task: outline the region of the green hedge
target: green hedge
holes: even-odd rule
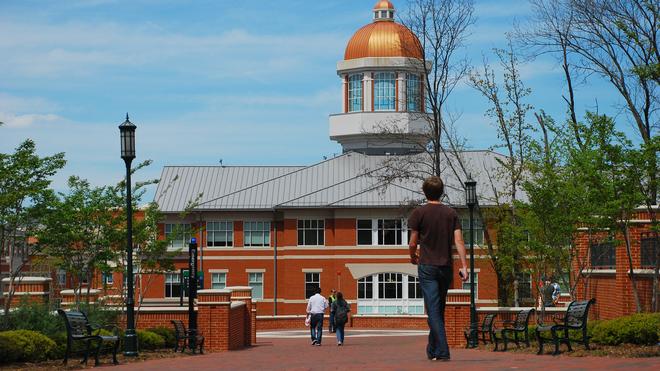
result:
[[[622,343],[626,343],[642,345],[653,345],[657,344],[660,337],[660,313],[644,313],[642,314],[636,314],[607,321],[601,321],[593,327],[592,336],[592,342],[605,345],[617,345]]]
[[[165,341],[165,347],[174,347],[176,342],[175,333],[174,329],[169,327],[158,327],[154,328],[146,329],[149,331],[157,334],[161,336]]]
[[[161,336],[153,332],[145,330],[137,330],[138,342],[140,350],[153,350],[160,349],[165,347],[165,339]]]
[[[37,362],[52,358],[56,358],[56,352],[57,346],[55,342],[46,336],[36,331],[23,330],[8,331],[0,332],[0,362],[8,363],[18,361],[33,362]]]

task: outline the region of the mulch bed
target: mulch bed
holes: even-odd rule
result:
[[[93,368],[94,364],[93,356],[91,356],[86,367],[80,363],[82,356],[76,356],[70,358],[66,368],[62,365],[63,360],[53,360],[37,363],[16,363],[9,365],[4,365],[0,368],[4,370],[60,370],[64,369],[71,370]],[[168,358],[191,357],[190,352],[184,353],[179,352],[175,353],[170,349],[168,350],[148,351],[140,352],[137,357],[126,357],[122,354],[118,354],[117,357],[120,364],[144,362],[144,361]],[[112,357],[107,355],[101,355],[99,367],[108,366],[112,366]]]
[[[595,344],[590,344],[590,350],[586,350],[581,344],[571,344],[574,351],[568,352],[565,343],[560,346],[560,356],[577,357],[595,356],[599,357],[628,358],[637,358],[660,357],[660,346],[646,346],[630,344],[622,344],[615,346],[610,346]],[[522,344],[522,348],[517,348],[515,344],[510,343],[507,351],[512,352],[519,353],[536,354],[538,350],[538,344],[532,340],[531,345],[528,349]],[[551,356],[555,346],[547,343],[544,347],[544,354]],[[491,344],[484,346],[481,342],[478,349],[492,351],[493,347]],[[499,348],[502,349],[502,344]]]

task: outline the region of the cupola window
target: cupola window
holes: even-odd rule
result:
[[[407,77],[406,91],[407,103],[407,110],[411,112],[417,112],[421,111],[421,84],[419,75],[412,74],[408,74]]]
[[[349,93],[348,102],[348,111],[351,112],[363,111],[363,74],[352,74],[349,77],[348,95]]]
[[[392,72],[381,72],[374,75],[374,111],[391,111],[395,110],[395,98],[396,100],[395,92],[395,74]]]

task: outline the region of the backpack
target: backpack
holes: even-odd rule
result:
[[[336,302],[336,307],[334,317],[334,321],[336,325],[341,325],[345,324],[348,320],[348,308],[346,303],[344,302]]]

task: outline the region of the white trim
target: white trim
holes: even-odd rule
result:
[[[232,289],[230,288],[226,288],[224,289],[205,289],[199,290],[198,289],[197,294],[230,294],[232,293]]]
[[[209,269],[208,272],[211,273],[227,273],[230,271],[227,269]]]
[[[49,295],[49,292],[33,291],[24,292],[20,291],[22,292],[14,292],[13,296],[28,295],[32,295],[36,296],[41,295]],[[4,292],[3,295],[5,296],[9,296],[9,294],[8,292]]]
[[[230,308],[233,309],[241,306],[245,306],[247,304],[243,301],[235,301],[231,302]]]
[[[60,291],[60,295],[75,295],[74,289],[65,289],[67,290],[62,290]],[[96,289],[90,289],[89,291],[89,295],[94,295],[100,293],[100,290]],[[80,293],[80,295],[87,295],[87,289],[82,289]],[[76,292],[78,291],[76,290],[75,290]]]
[[[323,271],[323,269],[321,268],[302,268],[302,272],[307,273],[322,273]]]
[[[233,303],[229,301],[223,302],[208,302],[198,301],[197,304],[200,305],[230,305]]]
[[[21,283],[42,283],[52,281],[52,279],[53,278],[24,276],[25,277],[15,277],[14,282],[14,284]],[[10,282],[10,279],[11,278],[7,277],[2,279],[2,283],[6,283]]]
[[[244,270],[246,271],[244,272],[249,273],[265,273],[266,271],[266,269],[260,268],[248,268]]]
[[[366,250],[370,249],[403,250],[407,250],[409,246],[405,245],[366,245],[344,246],[306,246],[296,246],[278,247],[278,251],[282,251],[289,250],[293,251],[300,250]]]
[[[639,275],[646,276],[646,275],[653,276],[655,273],[655,269],[633,269],[633,271],[635,275]],[[629,271],[628,269],[627,274],[630,274],[630,270]]]
[[[525,307],[478,307],[476,312],[514,312],[512,313],[518,312],[522,310],[528,310],[533,309],[539,312],[541,308]],[[567,307],[546,307],[545,310],[547,312],[565,312],[567,309]]]
[[[363,254],[361,255],[298,255],[278,256],[278,260],[305,260],[310,259],[314,260],[323,259],[336,259],[334,260],[343,259],[403,259],[410,260],[409,255],[373,255]],[[205,256],[203,260],[272,260],[274,256],[263,255],[265,256]]]
[[[252,287],[250,286],[227,286],[226,289],[229,290],[252,290]]]
[[[585,275],[609,275],[616,274],[616,269],[584,269],[580,272]]]

